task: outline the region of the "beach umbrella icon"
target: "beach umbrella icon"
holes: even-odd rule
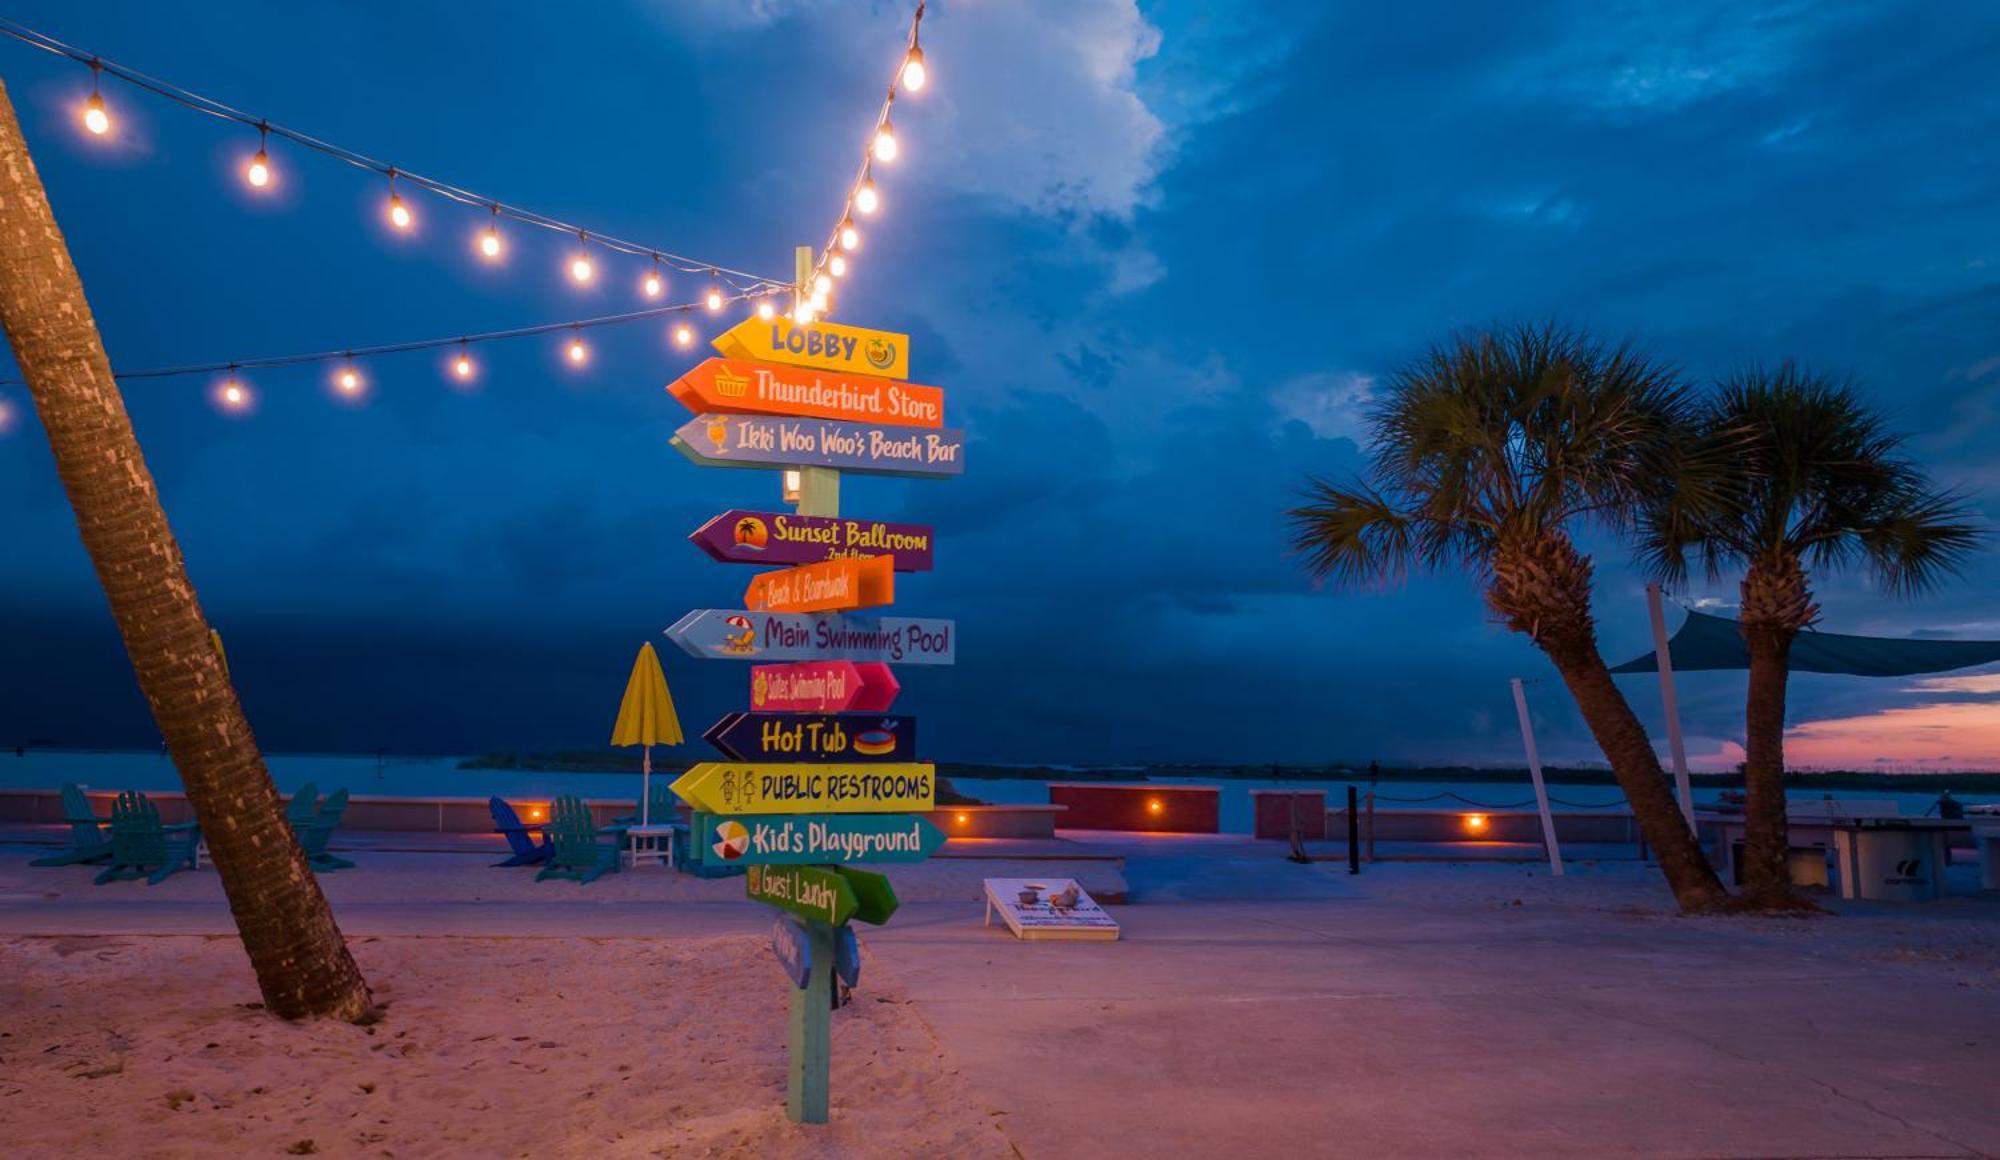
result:
[[[643,745],[640,822],[649,825],[650,787],[650,750],[653,745],[679,745],[685,740],[659,661],[651,643],[642,644],[631,673],[611,739],[613,746]]]

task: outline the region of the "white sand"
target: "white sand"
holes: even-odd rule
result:
[[[303,1152],[348,1156],[864,1156],[1009,1156],[1012,1147],[892,978],[871,960],[856,1004],[834,1013],[833,1122],[812,1128],[790,1125],[784,1113],[788,987],[759,937],[663,940],[356,938],[353,948],[387,1012],[372,1028],[325,1022],[288,1024],[241,1004],[256,993],[247,962],[233,938],[0,938],[0,1135],[8,1155],[201,1156]]]

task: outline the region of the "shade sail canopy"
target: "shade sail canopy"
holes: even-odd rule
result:
[[[1883,677],[1935,673],[2000,661],[2000,641],[1973,641],[1881,638],[1806,631],[1796,636],[1790,650],[1789,671]],[[1674,671],[1748,670],[1749,658],[1737,621],[1690,611],[1685,622],[1668,642]],[[1654,651],[1610,669],[1613,674],[1652,672],[1658,668]]]

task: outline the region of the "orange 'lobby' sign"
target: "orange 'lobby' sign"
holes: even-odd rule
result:
[[[694,413],[746,413],[817,418],[935,428],[943,427],[943,388],[837,372],[772,364],[742,359],[710,357],[667,387],[677,400]]]
[[[894,560],[887,556],[839,558],[760,574],[752,578],[744,594],[747,608],[758,611],[797,613],[847,610],[889,604],[893,601]]]

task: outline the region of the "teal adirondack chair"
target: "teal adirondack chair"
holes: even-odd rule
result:
[[[149,884],[157,884],[181,868],[193,868],[195,854],[200,838],[199,828],[193,825],[173,827],[172,833],[162,825],[157,807],[143,794],[127,790],[115,800],[111,820],[111,864],[94,879],[100,885],[116,880],[145,877]]]
[[[560,877],[588,884],[608,872],[615,872],[618,867],[617,843],[599,844],[597,827],[590,811],[578,797],[567,795],[556,799],[552,808],[552,822],[543,830],[552,848],[546,864],[536,877],[537,882]]]
[[[650,825],[668,825],[678,821],[679,798],[672,792],[670,785],[672,778],[668,777],[651,782],[646,815]],[[641,818],[640,812],[613,818],[613,825],[639,825]]]
[[[75,783],[65,783],[61,788],[64,819],[71,827],[70,848],[62,853],[32,860],[30,866],[45,867],[97,862],[109,858],[112,853],[111,843],[105,831],[108,821],[97,816],[81,786]]]
[[[301,786],[292,796],[285,806],[286,820],[296,828],[313,820],[316,815],[317,788],[315,783],[309,782]]]
[[[350,792],[343,787],[329,793],[321,803],[313,816],[304,822],[294,822],[294,828],[309,863],[315,870],[328,872],[353,867],[356,863],[329,853],[327,848],[331,837],[342,821]]]

